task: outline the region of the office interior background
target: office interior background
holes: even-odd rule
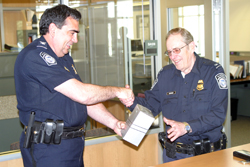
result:
[[[31,42],[39,37],[39,20],[46,8],[62,3],[79,10],[82,15],[79,26],[78,43],[74,44],[70,52],[79,74],[84,82],[101,85],[124,86],[129,83],[136,96],[142,95],[144,91],[150,89],[160,69],[171,62],[164,54],[166,49],[165,37],[169,29],[180,26],[188,29],[193,35],[197,46],[196,51],[199,55],[221,63],[226,71],[228,78],[228,82],[230,86],[230,65],[239,60],[250,61],[249,47],[250,39],[249,31],[250,26],[247,21],[250,16],[249,8],[250,4],[249,0],[221,0],[217,1],[207,0],[192,0],[188,1],[182,0],[177,1],[171,0],[60,0],[0,0],[0,86],[0,158],[10,154],[17,156],[10,159],[20,159],[19,146],[18,142],[20,134],[23,128],[19,120],[15,94],[14,79],[14,65],[16,57],[21,50]],[[161,114],[153,124],[148,134],[138,148],[122,140],[106,127],[91,119],[87,120],[86,145],[84,153],[85,166],[97,166],[101,164],[106,164],[105,166],[148,166],[162,163],[161,155],[162,151],[157,138],[159,132],[164,130]],[[247,131],[241,129],[248,126],[250,114],[249,110],[250,106],[248,101],[249,89],[247,84],[234,84],[229,87],[230,94],[228,112],[224,127],[228,137],[228,147],[244,144],[250,140],[246,135]],[[112,99],[103,103],[117,118],[125,121],[131,112],[116,99]],[[144,43],[148,40],[158,40],[158,51],[156,55],[148,56],[144,55]],[[232,119],[231,112],[236,112],[237,118]],[[230,103],[237,107],[231,111]],[[98,156],[99,160],[94,159]]]

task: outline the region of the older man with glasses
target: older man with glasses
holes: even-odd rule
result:
[[[164,67],[159,73],[156,80],[151,89],[145,92],[145,98],[136,97],[134,103],[129,109],[132,111],[136,104],[140,104],[150,109],[155,116],[162,112],[166,126],[166,133],[159,133],[159,139],[164,149],[163,156],[164,162],[168,162],[210,152],[226,148],[226,136],[222,131],[223,127],[222,125],[226,116],[228,101],[228,95],[227,78],[221,65],[212,61],[201,57],[195,53],[195,45],[192,34],[184,28],[175,28],[168,32],[166,39],[166,44],[167,50],[164,54],[168,55],[172,62],[173,63]]]

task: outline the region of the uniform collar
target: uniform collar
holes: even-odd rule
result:
[[[57,60],[61,59],[68,60],[65,58],[67,57],[65,56],[70,54],[68,53],[62,57],[59,58],[54,52],[51,48],[47,41],[46,40],[42,35],[39,40],[39,42],[38,46],[41,47],[46,48],[44,49],[48,50],[49,53],[54,53],[50,56],[52,56]]]
[[[175,74],[176,75],[182,77],[181,72],[179,69],[178,71],[174,65],[175,71],[173,76],[173,78]]]
[[[200,70],[202,63],[202,61],[200,60],[202,60],[199,55],[194,52],[195,56],[196,56],[196,60],[192,69],[191,72],[198,74],[200,74]]]

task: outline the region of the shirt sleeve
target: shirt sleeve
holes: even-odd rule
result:
[[[36,82],[39,84],[41,84],[52,92],[53,92],[55,87],[68,80],[72,78],[74,78],[71,74],[71,73],[66,70],[65,70],[64,66],[59,63],[57,59],[49,55],[48,55],[47,59],[49,59],[50,63],[46,62],[46,60],[39,55],[42,53],[35,52],[31,52],[33,53],[29,53],[29,55],[24,58],[23,62],[23,66],[22,70],[23,72],[26,76],[28,81],[31,80]]]
[[[158,115],[161,111],[161,107],[159,95],[158,78],[160,73],[159,73],[157,78],[154,83],[151,89],[146,91],[145,92],[145,98],[139,97],[135,97],[135,99],[133,104],[130,108],[129,106],[130,111],[134,111],[133,110],[137,104],[139,104],[147,108],[151,111],[154,116]]]

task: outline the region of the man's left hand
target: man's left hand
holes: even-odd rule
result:
[[[125,129],[126,124],[125,123],[127,122],[122,121],[118,121],[116,124],[115,129],[114,127],[114,131],[117,135],[122,136],[121,134],[121,130],[124,129]]]
[[[172,142],[176,140],[178,137],[182,136],[188,132],[185,129],[185,124],[181,122],[173,121],[175,120],[168,119],[164,117],[163,119],[166,124],[172,127],[167,130],[168,137]]]

